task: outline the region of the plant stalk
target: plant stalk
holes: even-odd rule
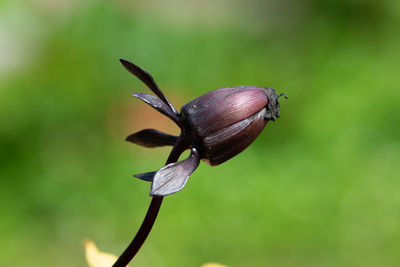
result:
[[[117,260],[111,267],[124,267],[129,264],[129,263],[138,252],[145,241],[151,230],[157,217],[160,208],[164,197],[162,196],[153,196],[152,200],[150,204],[145,217],[139,229],[134,238],[128,246]],[[179,157],[186,148],[187,150],[188,146],[187,139],[184,131],[182,131],[167,160],[166,165],[173,163],[178,161]]]
[[[137,253],[145,241],[152,228],[153,225],[156,219],[164,197],[154,196],[149,206],[148,210],[140,228],[134,238],[125,250],[118,259],[113,265],[113,267],[125,267],[133,258]]]

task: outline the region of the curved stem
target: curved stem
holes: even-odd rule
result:
[[[137,253],[145,241],[152,228],[153,225],[157,217],[160,207],[162,203],[163,197],[158,197],[153,197],[149,207],[146,215],[140,228],[132,241],[118,259],[114,264],[113,267],[125,267],[133,258]]]
[[[117,260],[112,266],[115,267],[125,267],[130,262],[140,249],[150,232],[156,219],[163,200],[163,196],[153,196],[153,197],[145,217],[139,229],[134,238],[125,250]],[[166,165],[173,163],[177,161],[184,150],[188,148],[187,140],[186,136],[184,132],[182,132],[171,152],[167,160]]]
[[[184,130],[182,130],[182,132],[175,144],[167,160],[165,165],[167,165],[171,163],[177,162],[181,154],[188,148],[189,148],[187,137]]]

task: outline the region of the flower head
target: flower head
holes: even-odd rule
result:
[[[133,96],[142,100],[175,122],[181,130],[180,136],[174,136],[152,129],[146,129],[128,136],[126,140],[146,147],[155,147],[169,145],[174,147],[168,159],[166,166],[157,171],[134,175],[140,179],[152,182],[150,196],[165,196],[181,190],[185,185],[191,173],[198,167],[200,159],[213,166],[218,165],[237,155],[251,144],[264,128],[268,121],[273,121],[280,116],[278,98],[284,94],[277,95],[274,89],[251,86],[227,87],[211,91],[191,101],[183,106],[179,113],[173,106],[158,87],[150,74],[133,63],[120,59],[126,69],[146,84],[155,95],[140,93],[133,93]],[[174,162],[186,148],[191,150],[190,156],[185,160],[178,162]]]

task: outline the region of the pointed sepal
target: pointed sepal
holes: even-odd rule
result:
[[[169,164],[159,170],[155,175],[152,183],[150,195],[153,196],[164,196],[169,195],[175,193],[179,191],[185,186],[190,175],[194,170],[198,167],[200,159],[198,152],[196,148],[192,148],[190,156],[186,159],[182,161],[174,163]]]
[[[157,172],[158,171],[154,171],[152,172],[143,173],[139,174],[136,174],[133,176],[142,180],[152,182],[154,177]]]
[[[164,146],[174,146],[178,138],[177,136],[170,135],[159,131],[154,129],[145,129],[130,135],[126,138],[126,142],[127,141],[143,146],[150,148]]]
[[[180,126],[181,122],[177,114],[172,111],[169,107],[156,96],[148,94],[135,92],[131,95],[135,97],[136,97],[148,104],[161,113],[165,115],[171,119]]]
[[[176,114],[178,113],[175,108],[174,108],[170,102],[162,92],[158,86],[155,82],[153,77],[146,71],[135,64],[131,62],[127,61],[123,59],[120,59],[121,64],[131,73],[134,75],[144,83],[153,92],[165,103],[172,112]]]

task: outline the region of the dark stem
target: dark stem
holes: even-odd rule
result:
[[[125,267],[130,262],[140,249],[150,232],[156,219],[163,200],[163,196],[153,196],[153,197],[145,217],[139,229],[134,238],[125,250],[117,260],[112,266],[115,267]],[[188,148],[188,144],[186,136],[183,131],[172,150],[165,165],[176,162],[179,158],[183,151]]]
[[[153,197],[149,207],[146,215],[140,228],[132,241],[129,245],[114,264],[113,267],[125,267],[133,258],[137,253],[145,241],[152,228],[153,225],[156,219],[161,205],[164,197]]]

